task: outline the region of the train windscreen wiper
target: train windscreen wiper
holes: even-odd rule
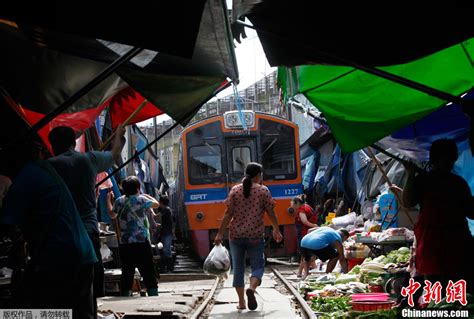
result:
[[[278,139],[278,137],[273,140],[272,141],[268,147],[263,151],[262,156],[273,146]]]
[[[211,149],[214,153],[218,153],[218,151],[211,146],[208,142],[205,142],[204,145]]]

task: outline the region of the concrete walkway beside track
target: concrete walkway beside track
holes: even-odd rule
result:
[[[284,295],[275,289],[276,283],[271,275],[265,274],[262,280],[262,285],[258,287],[256,295],[258,306],[255,311],[246,310],[239,312],[236,308],[238,304],[238,298],[234,288],[232,286],[232,275],[225,281],[223,287],[216,293],[214,305],[210,313],[208,319],[214,319],[255,318],[296,318],[297,316],[294,311],[291,302],[291,295]]]

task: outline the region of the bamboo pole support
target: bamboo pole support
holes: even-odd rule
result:
[[[389,186],[390,187],[393,185],[389,179],[381,164],[377,159],[371,150],[370,147],[367,147],[367,152],[369,156],[380,171],[385,181]],[[400,205],[401,205],[402,211],[405,213],[409,220],[413,227],[414,222],[413,220],[403,203],[398,192],[393,192],[395,197]]]
[[[148,101],[146,98],[129,116],[125,121],[124,120],[123,126],[127,126],[131,121],[144,107],[148,102]],[[99,150],[101,151],[105,149],[105,148],[113,139],[115,135],[115,131],[114,131],[101,146]]]

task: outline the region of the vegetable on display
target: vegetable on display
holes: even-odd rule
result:
[[[346,312],[351,309],[350,298],[345,296],[343,297],[339,297],[325,298],[321,297],[313,298],[311,305],[311,307],[314,311],[319,312],[330,314],[337,312]]]
[[[372,260],[375,262],[381,263],[385,265],[390,263],[399,264],[404,264],[409,262],[410,256],[410,249],[406,247],[402,247],[397,250],[394,250],[390,252],[387,256],[382,255]]]
[[[344,318],[354,318],[377,319],[381,318],[390,319],[394,319],[398,318],[397,308],[392,308],[394,309],[386,310],[370,311],[366,312],[354,311],[349,312]]]

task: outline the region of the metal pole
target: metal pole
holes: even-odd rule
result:
[[[292,121],[292,108],[291,104],[287,103],[286,103],[288,115],[288,120],[291,121]],[[286,104],[283,101],[284,105]]]
[[[129,115],[129,116],[124,122],[122,125],[125,126],[129,125],[130,121],[139,113],[148,102],[146,99]],[[99,149],[101,151],[105,149],[110,142],[114,139],[115,133],[117,131],[114,131],[101,146]]]
[[[132,132],[132,128],[131,126],[127,126],[127,149],[129,158],[134,159],[133,149]],[[132,161],[126,161],[132,165],[130,165],[127,167],[128,175],[134,175],[134,169]],[[112,175],[116,174],[115,173],[111,174]]]
[[[124,167],[134,160],[134,159],[145,151],[158,141],[173,129],[179,125],[179,122],[175,122],[175,123],[163,132],[151,142],[142,149],[138,151],[128,159],[128,160],[123,163],[111,173],[106,177],[95,185],[97,187],[99,186],[109,178],[109,176],[112,176]]]
[[[335,203],[338,205],[339,185],[339,181],[341,173],[341,169],[342,151],[340,147],[339,148],[339,159],[337,172],[336,179],[336,199]]]
[[[173,180],[174,178],[174,151],[173,153],[174,145],[174,130],[175,129],[171,130],[171,139],[170,156],[170,173]]]
[[[382,175],[383,178],[390,188],[393,185],[389,179],[386,173],[381,164],[377,159],[371,150],[370,147],[367,147],[367,152],[369,156],[380,171]],[[394,191],[393,192],[393,193],[399,204],[402,208],[402,210],[406,215],[413,227],[414,223],[414,222],[408,211],[406,209],[400,197],[398,192]]]
[[[302,42],[295,42],[305,49],[310,50],[319,54],[330,58],[344,65],[350,66],[370,74],[372,74],[402,85],[428,94],[432,96],[448,102],[452,102],[462,106],[463,105],[470,106],[474,105],[474,100],[464,100],[459,97],[425,85],[374,67],[365,66],[344,58],[336,56],[301,43]],[[268,31],[260,29],[237,20],[236,23],[238,23],[262,33],[288,42],[290,40]]]
[[[388,156],[393,159],[394,159],[403,164],[405,164],[409,162],[409,161],[403,159],[395,155],[390,153],[379,146],[375,144],[372,144],[370,147]],[[417,165],[415,163],[415,168],[416,172],[420,173],[424,173],[425,171]]]
[[[158,134],[157,129],[157,122],[156,117],[153,118],[154,134],[155,139]],[[158,150],[156,142],[154,146],[155,151],[155,155],[159,154],[158,153]]]
[[[93,79],[83,87],[65,101],[58,107],[52,111],[47,114],[39,121],[31,127],[27,134],[31,134],[38,131],[46,125],[52,120],[76,102],[82,97],[96,87],[121,66],[130,60],[135,56],[142,51],[142,48],[138,48],[134,47],[107,67]]]

